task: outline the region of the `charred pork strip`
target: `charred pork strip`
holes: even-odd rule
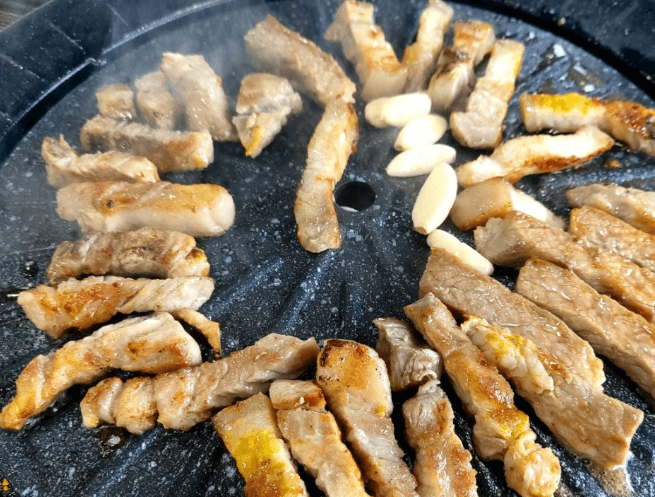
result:
[[[180,112],[179,104],[169,90],[166,76],[160,71],[155,71],[147,74],[142,77],[135,80],[136,96],[136,105],[141,115],[148,124],[154,128],[173,129],[178,121]]]
[[[548,354],[530,345],[529,340],[514,334],[505,329],[492,326],[482,319],[473,318],[462,326],[487,359],[511,380],[518,394],[526,399],[533,407],[537,415],[550,429],[559,441],[577,455],[590,461],[595,466],[603,470],[612,470],[624,465],[628,457],[631,440],[643,419],[643,412],[606,395],[599,389],[592,389],[569,368]],[[535,389],[533,378],[520,366],[540,362],[553,381],[553,390]]]
[[[294,457],[316,480],[317,486],[329,497],[367,497],[360,470],[351,453],[342,441],[341,431],[333,415],[325,410],[325,401],[322,390],[312,381],[298,381],[278,380],[272,383],[269,395],[273,406],[277,411],[277,424]]]
[[[74,385],[92,383],[112,369],[157,373],[200,364],[201,356],[199,346],[168,313],[160,313],[151,316],[128,319],[116,324],[105,326],[82,340],[68,342],[61,348],[46,355],[39,355],[28,364],[16,380],[16,395],[0,414],[0,428],[20,430],[30,418],[42,412],[66,390]]]
[[[406,322],[392,318],[380,318],[373,321],[379,332],[376,347],[376,351],[386,364],[390,379],[391,391],[400,391],[419,386],[429,381],[438,379],[441,375],[442,369],[442,362],[440,356],[418,337],[415,331]]]
[[[640,314],[650,321],[655,320],[655,273],[628,261],[616,254],[599,248],[584,239],[577,239],[565,231],[545,224],[530,216],[513,211],[503,219],[494,218],[488,221],[485,227],[477,227],[474,233],[476,247],[482,254],[496,265],[519,267],[529,258],[539,258],[559,265],[572,271],[597,291],[611,296],[630,309]]]
[[[85,236],[80,240],[74,242],[68,241],[61,243],[56,249],[46,273],[51,284],[86,275],[145,276],[159,278],[168,278],[184,276],[207,276],[209,272],[209,264],[203,250],[197,248],[195,238],[179,232],[158,230],[148,227],[144,227],[137,230],[120,233],[96,233]]]
[[[212,423],[230,453],[235,459],[237,468],[245,481],[244,494],[248,497],[274,496],[295,497],[309,497],[303,481],[298,474],[290,453],[277,425],[275,412],[270,400],[266,395],[259,393],[252,397],[224,409],[212,418]]]
[[[55,188],[60,188],[75,182],[90,181],[108,181],[115,180],[145,182],[154,182],[160,179],[155,165],[149,159],[115,151],[101,153],[80,155],[69,145],[61,134],[59,140],[49,137],[44,138],[41,150],[42,156],[46,164],[48,183]]]
[[[214,351],[214,358],[221,358],[221,331],[219,323],[209,319],[198,311],[188,308],[183,308],[176,310],[170,312],[177,319],[183,321],[201,333],[207,340],[207,341]]]
[[[567,190],[566,195],[568,201],[574,207],[591,206],[608,213],[628,223],[634,227],[648,233],[655,234],[655,192],[644,191],[634,188],[626,188],[614,185],[592,184]]]
[[[316,380],[324,393],[329,407],[346,432],[346,438],[361,468],[368,485],[375,497],[418,497],[416,490],[416,481],[409,469],[402,459],[403,453],[394,436],[394,427],[390,418],[393,407],[389,379],[384,362],[372,348],[349,340],[330,339],[325,341],[325,345],[318,358]]]
[[[584,126],[573,134],[555,136],[544,134],[517,137],[500,144],[490,156],[481,156],[476,160],[463,164],[456,169],[459,186],[468,187],[492,177],[505,177],[511,184],[528,175],[556,172],[577,166],[610,149],[615,144],[611,137],[593,126]]]
[[[559,461],[552,451],[535,443],[536,436],[530,427],[528,416],[514,406],[512,388],[494,366],[490,365],[478,349],[458,326],[444,305],[430,293],[420,300],[406,307],[405,312],[430,345],[440,353],[444,361],[444,367],[466,409],[475,419],[473,430],[474,445],[481,458],[504,461],[506,482],[524,497],[553,495],[559,484],[560,474]]]
[[[522,94],[519,101],[524,125],[528,131],[533,132],[545,129],[551,129],[562,132],[572,132],[584,125],[594,125],[613,136],[617,140],[627,143],[630,148],[655,156],[655,109],[648,108],[636,102],[616,100],[603,100],[574,93],[564,95]]]
[[[234,222],[235,210],[234,201],[226,189],[216,184],[196,184],[186,185],[161,181],[153,184],[118,182],[86,183],[75,183],[57,191],[57,212],[64,220],[77,221],[83,231],[120,232],[135,230],[148,225],[154,229],[178,231],[196,237],[222,235]]]
[[[309,93],[313,99],[325,107],[334,100],[341,99],[346,102],[354,102],[353,95],[356,90],[355,84],[350,81],[334,58],[320,49],[317,45],[303,37],[298,33],[287,28],[271,15],[258,24],[246,34],[244,39],[247,52],[252,63],[259,71],[271,73],[289,79],[292,84],[301,91]]]
[[[566,322],[568,326],[590,343],[597,353],[606,357],[622,369],[643,389],[655,399],[655,327],[640,316],[629,311],[611,298],[601,295],[570,271],[550,263],[539,260],[529,259],[521,269],[516,285],[516,291],[533,302],[548,310]]]
[[[87,329],[96,324],[105,322],[118,313],[128,314],[133,312],[170,311],[187,307],[196,309],[209,299],[214,288],[213,278],[193,276],[158,280],[95,276],[82,280],[68,280],[60,284],[55,288],[45,285],[40,285],[33,289],[20,292],[17,300],[30,320],[39,328],[54,338],[58,338],[67,330],[71,328]]]
[[[99,113],[106,118],[124,120],[132,120],[136,115],[134,104],[134,93],[127,84],[118,83],[116,84],[111,84],[101,87],[96,93]]]
[[[335,185],[341,178],[350,155],[356,150],[359,134],[357,114],[352,104],[346,103],[341,100],[335,100],[327,106],[322,117],[313,134],[308,146],[307,164],[299,184],[294,205],[294,212],[298,228],[297,235],[301,244],[306,250],[316,253],[326,250],[340,248],[342,240],[334,203],[333,192]]]
[[[160,173],[205,169],[214,159],[214,153],[212,136],[207,131],[186,132],[155,128],[139,123],[131,123],[109,119],[101,116],[97,116],[86,122],[82,128],[80,139],[84,150],[88,152],[104,152],[115,150],[146,158],[153,162]]]

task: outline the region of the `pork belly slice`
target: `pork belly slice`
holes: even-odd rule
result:
[[[284,26],[273,16],[269,15],[246,34],[244,38],[246,49],[251,62],[258,70],[274,74],[289,79],[292,85],[301,91],[310,94],[313,99],[324,107],[338,98],[346,102],[354,102],[355,85],[347,76],[333,57],[322,50],[314,43]]]
[[[450,125],[452,134],[460,144],[472,148],[496,148],[502,140],[503,122],[507,113],[509,102],[514,92],[516,79],[520,71],[525,46],[521,43],[513,40],[504,39],[495,41],[484,76],[477,80],[473,91],[468,99],[465,112],[453,112],[450,116]]]
[[[519,295],[511,291],[491,277],[482,274],[461,262],[443,249],[433,249],[420,282],[420,296],[432,293],[447,306],[455,312],[463,315],[478,316],[485,319],[495,326],[507,328],[515,333],[531,340],[542,350],[546,351],[562,363],[576,372],[579,377],[588,384],[590,389],[599,388],[605,380],[602,361],[596,357],[590,345],[579,337],[558,318]]]
[[[566,191],[566,198],[573,207],[591,206],[613,215],[636,228],[651,234],[655,234],[655,192],[645,191],[634,188],[629,188],[613,185],[590,184],[585,186],[570,189]]]
[[[58,283],[70,278],[75,278],[85,275],[146,276],[157,278],[170,278],[184,276],[207,276],[209,272],[209,264],[204,251],[196,247],[196,242],[193,237],[179,232],[159,230],[148,227],[144,227],[136,230],[122,233],[95,233],[87,235],[77,241],[66,241],[60,244],[55,251],[46,273],[51,284]]]
[[[442,369],[441,357],[425,343],[409,325],[403,321],[393,318],[380,318],[373,320],[379,332],[375,350],[384,361],[390,378],[391,391],[400,391],[419,386],[429,381],[438,379],[441,375]]]
[[[175,98],[169,90],[168,83],[165,75],[160,71],[156,71],[147,74],[135,80],[136,95],[135,97],[136,105],[140,114],[151,127],[171,130],[174,129],[181,113],[179,102]]]
[[[65,140],[61,134],[59,140],[49,137],[44,138],[41,150],[42,156],[46,164],[46,168],[48,183],[55,188],[60,188],[75,182],[90,181],[107,181],[116,180],[142,182],[154,182],[160,179],[155,165],[145,157],[138,157],[118,151],[112,151],[101,153],[79,155]]]
[[[324,392],[329,408],[345,431],[347,441],[363,473],[368,486],[376,497],[407,496],[417,497],[416,488],[416,481],[402,458],[403,454],[394,436],[394,427],[390,417],[393,409],[389,379],[384,362],[372,348],[349,340],[328,339],[318,358],[316,380]]]
[[[495,218],[488,221],[485,227],[477,227],[474,233],[476,248],[493,263],[503,266],[519,267],[529,258],[538,258],[554,263],[571,270],[600,293],[608,294],[630,309],[640,314],[652,323],[655,318],[655,273],[628,261],[616,254],[597,247],[584,239],[577,239],[563,230],[544,224],[532,217],[514,211],[502,219]]]
[[[623,370],[644,390],[655,399],[655,327],[640,316],[629,311],[611,298],[601,295],[570,271],[545,261],[530,259],[521,269],[516,284],[516,291],[536,304],[548,310],[566,322],[568,326],[590,343],[597,353],[606,357]]]
[[[533,132],[545,129],[552,129],[562,132],[572,132],[584,125],[594,125],[613,136],[616,140],[624,142],[631,148],[655,156],[655,109],[648,108],[636,102],[617,100],[605,100],[574,93],[564,95],[522,94],[519,101],[524,125],[528,131]]]
[[[40,285],[33,289],[20,292],[17,300],[32,323],[53,338],[58,338],[67,330],[71,328],[86,329],[108,320],[118,313],[128,314],[133,312],[170,311],[187,307],[196,309],[209,299],[214,288],[213,278],[193,276],[157,280],[94,276],[81,280],[70,279],[60,284],[55,288],[45,285]]]
[[[130,123],[106,118],[102,116],[97,116],[86,122],[82,128],[80,138],[84,150],[88,152],[104,152],[115,150],[138,156],[145,157],[154,163],[160,173],[205,169],[214,159],[213,138],[207,131],[183,132],[157,128],[153,128],[147,125],[134,122]]]
[[[488,23],[477,21],[455,22],[453,44],[445,48],[440,54],[436,72],[429,81],[428,93],[432,101],[434,112],[444,112],[449,111],[460,96],[468,93],[473,85],[474,77],[473,69],[481,62],[485,55],[491,51],[495,41],[494,27]]]
[[[465,323],[462,327],[488,360],[510,379],[517,393],[530,403],[538,416],[549,428],[560,442],[578,456],[590,460],[593,466],[605,470],[617,469],[625,464],[628,457],[631,440],[643,419],[643,412],[604,394],[601,389],[589,389],[588,385],[579,379],[571,369],[547,354],[525,344],[528,340],[512,333],[508,330],[489,325],[486,321],[476,318]],[[529,363],[539,361],[553,380],[553,391],[534,390],[532,379],[519,369],[522,362]]]
[[[236,466],[245,481],[244,493],[248,497],[254,497],[267,495],[289,497],[300,496],[309,497],[304,483],[298,474],[290,453],[277,425],[276,415],[270,400],[266,395],[259,393],[252,397],[224,409],[211,419],[214,427],[236,462]]]
[[[157,229],[178,231],[194,237],[215,236],[223,234],[234,222],[235,210],[234,201],[226,189],[216,184],[197,184],[185,185],[161,181],[153,184],[118,182],[85,183],[75,183],[57,191],[57,212],[60,217],[69,221],[77,221],[84,232],[123,232],[135,230],[147,226]]]
[[[357,114],[353,106],[339,99],[328,105],[309,142],[307,163],[297,190],[294,210],[297,226],[297,235],[301,244],[306,250],[316,253],[326,250],[340,248],[342,240],[334,203],[333,192],[335,185],[341,178],[350,155],[356,151],[359,134]]]
[[[450,25],[454,12],[450,6],[441,0],[429,0],[419,19],[419,24],[415,42],[404,49],[402,64],[407,70],[407,79],[404,90],[405,93],[417,92],[426,90],[428,82],[431,76],[438,57],[443,45],[444,37]]]
[[[352,0],[345,0],[338,9],[334,20],[325,32],[324,37],[327,41],[340,42],[345,56],[354,66],[362,86],[361,97],[366,102],[383,97],[401,94],[407,79],[407,70],[398,60],[391,44],[387,42],[383,31],[374,21],[374,8],[371,3]]]
[[[35,357],[23,370],[16,381],[16,396],[5,406],[0,414],[0,428],[20,430],[30,418],[43,412],[66,390],[74,385],[92,383],[113,369],[157,373],[200,364],[201,354],[198,345],[169,313],[159,313],[151,316],[128,319],[116,324],[105,326],[82,340],[69,342],[59,349],[48,354]]]
[[[254,158],[272,141],[286,123],[288,115],[297,113],[302,110],[302,101],[300,95],[295,92],[288,80],[271,74],[261,73],[251,73],[244,77],[241,83],[236,108],[238,114],[232,120],[236,127],[240,141],[244,147],[246,156]]]
[[[179,96],[184,105],[187,128],[193,131],[208,131],[213,139],[219,141],[235,141],[237,136],[228,114],[229,110],[229,102],[222,85],[222,79],[214,71],[202,55],[184,55],[177,53],[167,52],[162,55],[162,59],[159,69],[165,75],[173,89]]]
[[[96,96],[99,113],[106,118],[124,120],[130,120],[136,117],[136,113],[134,103],[134,94],[128,84],[117,83],[103,86],[96,92]]]
[[[364,497],[369,495],[365,490],[360,470],[351,453],[342,441],[342,434],[333,415],[325,410],[325,400],[322,391],[314,381],[299,381],[277,380],[271,384],[270,397],[273,406],[277,411],[277,424],[294,457],[316,480],[317,486],[328,497]]]
[[[451,404],[443,391],[439,386],[439,380],[431,380],[419,387],[418,393],[403,404],[402,410],[405,421],[405,430],[408,443],[416,453],[413,468],[413,473],[418,483],[417,492],[421,497],[444,496],[477,497],[476,472],[471,465],[471,454],[463,446],[454,429],[454,416]]]
[[[497,177],[488,179],[462,190],[457,196],[449,215],[452,222],[460,231],[467,231],[478,226],[484,225],[490,219],[494,217],[503,217],[513,211],[519,211],[532,216],[546,223],[564,229],[565,221],[531,196],[512,186],[506,179]]]
[[[481,156],[477,159],[459,166],[456,171],[459,184],[463,187],[468,187],[493,177],[505,177],[511,184],[528,175],[555,172],[575,167],[610,149],[615,144],[611,137],[593,126],[583,126],[573,134],[552,136],[547,134],[541,135],[520,136],[500,144],[490,156]]]
[[[473,438],[476,451],[483,459],[503,460],[507,484],[523,496],[552,495],[558,487],[560,476],[559,461],[552,451],[535,443],[536,436],[530,427],[528,416],[514,406],[512,388],[494,366],[490,365],[478,349],[458,326],[443,303],[429,293],[420,300],[404,308],[405,312],[430,345],[440,353],[444,362],[444,368],[465,408],[475,419]]]
[[[221,331],[219,323],[211,320],[196,310],[189,308],[181,308],[170,312],[176,319],[183,321],[201,333],[205,338],[214,351],[214,358],[220,358],[222,349],[221,346]]]

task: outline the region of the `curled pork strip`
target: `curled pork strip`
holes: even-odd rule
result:
[[[160,71],[155,71],[147,74],[135,80],[136,96],[135,98],[137,107],[142,117],[154,128],[170,129],[174,129],[180,114],[180,105],[169,90],[168,83],[165,75]]]
[[[188,308],[183,308],[171,311],[171,314],[177,319],[183,321],[198,331],[206,338],[208,343],[213,348],[215,358],[220,358],[222,353],[221,340],[221,331],[219,323],[211,320],[196,310]]]
[[[116,83],[103,86],[96,92],[96,96],[99,113],[103,116],[111,119],[130,120],[134,118],[136,114],[134,103],[134,94],[129,85],[122,83]]]

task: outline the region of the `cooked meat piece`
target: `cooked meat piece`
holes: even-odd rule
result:
[[[390,417],[393,409],[389,379],[384,362],[372,348],[349,340],[328,339],[318,358],[316,380],[324,392],[329,407],[345,430],[346,438],[361,468],[368,485],[376,497],[400,497],[407,496],[418,497],[416,490],[416,481],[402,458],[403,454],[394,436],[394,427]]]
[[[212,423],[230,453],[235,459],[237,468],[245,481],[244,493],[248,497],[260,497],[265,495],[290,497],[299,496],[309,497],[304,484],[297,472],[287,446],[283,440],[277,424],[275,412],[269,398],[263,394],[259,393],[248,399],[226,408],[212,418]]]
[[[554,136],[545,134],[541,135],[521,136],[505,142],[499,145],[490,156],[481,156],[477,159],[459,166],[456,171],[459,184],[463,187],[468,187],[492,177],[505,177],[511,184],[528,175],[556,172],[577,166],[610,149],[614,143],[611,137],[593,126],[583,126],[575,134]]]
[[[132,120],[136,115],[134,104],[134,95],[130,87],[126,84],[111,84],[101,87],[96,93],[99,113],[106,118],[124,120]]]
[[[606,357],[623,370],[643,389],[655,399],[655,327],[640,316],[629,311],[612,299],[599,294],[590,286],[585,283],[573,273],[559,266],[539,260],[529,259],[521,269],[516,285],[516,291],[533,302],[548,310],[563,320],[572,329],[591,344],[595,352]]]
[[[459,314],[484,318],[495,326],[511,329],[516,334],[532,340],[542,350],[546,351],[566,366],[574,369],[579,377],[589,384],[589,388],[600,388],[605,379],[602,361],[596,357],[590,345],[579,337],[560,320],[516,293],[512,292],[494,279],[475,271],[469,266],[462,264],[453,256],[441,249],[433,249],[420,284],[420,296],[432,293],[448,307]]]
[[[560,474],[559,461],[550,449],[546,449],[535,443],[536,436],[530,427],[528,416],[516,408],[513,401],[513,392],[509,384],[487,360],[459,327],[444,305],[430,293],[420,300],[404,308],[405,312],[430,345],[442,355],[445,370],[465,408],[475,419],[473,438],[476,451],[482,459],[497,459],[505,462],[505,475],[508,485],[523,496],[552,496],[559,484]]]
[[[83,231],[122,232],[134,230],[147,226],[157,229],[178,231],[196,237],[221,235],[234,223],[235,209],[233,199],[226,189],[216,184],[203,184],[181,185],[162,181],[152,184],[117,182],[87,183],[75,183],[57,191],[57,212],[64,220],[77,221]]]
[[[219,323],[211,320],[195,310],[188,308],[183,308],[171,312],[174,317],[185,322],[203,334],[214,351],[215,358],[219,358],[221,355],[221,332]]]
[[[362,87],[361,92],[362,99],[367,102],[378,98],[400,94],[405,86],[407,75],[407,70],[398,60],[392,46],[385,39],[384,33],[380,27],[374,23],[374,7],[371,3],[352,0],[345,0],[337,10],[334,21],[326,30],[324,37],[327,41],[340,42],[345,56],[354,65]]]
[[[441,357],[433,350],[429,348],[426,343],[417,336],[416,332],[412,330],[411,326],[400,320],[392,318],[380,318],[373,320],[379,333],[376,350],[385,363],[389,374],[391,391],[400,391],[419,386],[429,381],[438,379],[441,375],[442,369]]]
[[[497,177],[485,180],[461,191],[457,196],[450,213],[450,219],[457,228],[462,231],[467,231],[478,226],[484,225],[492,217],[503,217],[512,211],[516,210],[532,216],[550,225],[562,228],[566,227],[563,219],[557,216],[546,207],[529,195],[514,187],[505,179]]]
[[[17,300],[30,320],[39,328],[54,338],[58,338],[69,328],[87,329],[96,324],[105,322],[118,313],[128,314],[133,312],[168,311],[189,307],[196,309],[209,299],[214,288],[213,278],[193,276],[158,280],[125,278],[109,276],[105,277],[94,276],[83,280],[70,279],[60,284],[55,288],[45,285],[40,285],[33,289],[21,291]]]
[[[474,233],[476,248],[495,265],[520,267],[528,258],[539,258],[562,266],[574,272],[597,291],[611,296],[627,307],[642,315],[651,322],[655,319],[655,273],[623,259],[621,256],[599,248],[584,239],[577,239],[563,230],[544,224],[532,217],[518,212],[512,212],[503,219],[496,218],[489,220],[485,227],[477,227]]]
[[[20,430],[30,418],[42,412],[66,390],[73,385],[93,383],[112,369],[158,373],[199,364],[201,360],[200,350],[197,344],[168,313],[160,313],[151,316],[128,319],[116,324],[105,326],[82,340],[68,342],[61,348],[46,355],[39,355],[30,362],[16,380],[16,395],[0,414],[0,428]]]
[[[113,120],[101,116],[97,116],[86,122],[82,128],[80,138],[83,148],[88,152],[104,152],[115,150],[145,157],[154,163],[160,173],[205,169],[214,159],[213,141],[210,134],[205,131],[193,132],[185,132],[154,128],[144,124]]]
[[[287,28],[269,14],[265,20],[259,23],[245,35],[244,40],[249,57],[253,65],[263,72],[268,72],[289,79],[292,84],[301,91],[309,93],[313,99],[325,107],[337,98],[347,102],[354,102],[353,95],[356,90],[355,84],[350,81],[334,58],[320,49],[317,45],[303,37],[298,33]]]
[[[561,443],[579,456],[590,461],[593,465],[602,470],[612,470],[624,465],[629,455],[630,442],[643,419],[643,412],[606,395],[600,388],[592,388],[578,377],[574,371],[546,353],[539,351],[534,358],[534,348],[523,346],[527,340],[504,329],[491,326],[483,320],[475,319],[464,324],[463,327],[488,361],[493,364],[506,376],[510,378],[518,394],[526,399],[533,407],[537,415],[549,428]],[[553,380],[553,391],[534,390],[531,378],[523,376],[517,371],[515,358],[523,355],[527,364],[539,360]]]
[[[454,14],[453,8],[441,0],[429,0],[419,19],[419,24],[415,42],[405,49],[402,60],[402,64],[407,70],[407,80],[403,92],[408,93],[427,90],[427,85],[443,45],[444,38]]]
[[[655,109],[649,108],[635,102],[616,100],[604,100],[575,93],[562,95],[522,94],[519,101],[524,125],[528,131],[533,132],[545,129],[552,129],[562,132],[572,132],[584,125],[594,125],[613,136],[617,140],[627,143],[629,147],[655,156]]]
[[[117,377],[111,377],[101,381],[93,387],[89,388],[80,405],[83,426],[87,428],[95,428],[104,423],[115,424],[116,421],[113,412],[116,401],[121,394],[124,386],[123,381]],[[146,393],[143,397],[148,405],[148,398],[147,400],[149,388],[139,390]],[[151,400],[154,400],[154,394],[150,394]],[[150,378],[146,377],[145,382],[150,381]]]
[[[44,138],[41,151],[46,167],[48,183],[55,188],[60,188],[75,182],[88,181],[108,181],[115,180],[145,182],[154,182],[159,180],[157,169],[151,161],[143,157],[138,157],[118,151],[112,151],[101,153],[79,155],[65,140],[62,134],[58,141],[50,137]]]
[[[495,148],[501,143],[504,119],[507,113],[509,101],[514,93],[516,79],[520,70],[525,46],[521,43],[513,40],[503,39],[495,42],[484,76],[477,80],[473,91],[468,99],[465,112],[453,112],[450,116],[450,123],[452,134],[462,145],[473,148]]]
[[[180,97],[184,104],[187,128],[193,131],[208,131],[214,140],[223,141],[233,141],[238,138],[228,115],[229,109],[229,102],[222,86],[222,80],[206,61],[202,55],[185,55],[168,52],[163,54],[159,70],[165,75],[173,89]]]
[[[61,243],[56,249],[46,273],[51,284],[86,275],[145,276],[159,278],[170,278],[182,276],[207,276],[209,272],[209,264],[204,251],[196,247],[196,242],[193,237],[179,232],[158,230],[148,227],[144,227],[137,230],[120,233],[95,233],[85,236],[80,240],[74,242],[68,241]]]
[[[329,497],[364,497],[369,495],[365,492],[361,473],[351,453],[342,441],[341,432],[333,415],[325,410],[325,401],[321,389],[312,381],[295,381],[277,380],[271,385],[270,398],[273,406],[277,411],[278,426],[294,457],[316,480],[317,486]]]
[[[569,232],[575,237],[583,237],[592,243],[604,249],[618,254],[624,258],[655,272],[655,234],[650,234],[635,228],[629,224],[605,212],[590,206],[584,206],[571,211]]]
[[[240,140],[246,151],[246,155],[255,158],[275,137],[286,123],[289,114],[301,112],[302,106],[302,101],[299,95],[295,92],[287,79],[264,73],[253,73],[248,75],[242,80],[236,108],[238,114],[232,120],[237,129]]]
[[[437,65],[437,70],[429,82],[428,92],[433,104],[433,110],[437,112],[445,112],[450,110],[458,97],[470,91],[474,78],[473,69],[481,62],[485,55],[491,51],[495,41],[494,27],[489,24],[477,21],[455,22],[453,44],[447,47],[441,52]]]
[[[298,228],[297,236],[302,246],[308,251],[317,253],[329,249],[340,248],[342,239],[334,204],[333,191],[336,184],[341,178],[349,157],[356,150],[359,134],[357,114],[353,106],[340,100],[336,100],[327,106],[324,113],[313,134],[308,146],[307,164],[299,184],[294,205],[294,212]]]
[[[566,195],[568,201],[574,207],[580,207],[584,205],[588,205],[604,211],[628,223],[634,227],[648,233],[655,234],[655,192],[644,191],[634,188],[626,188],[614,185],[591,184],[567,190]]]
[[[471,465],[471,454],[464,447],[455,432],[453,422],[454,416],[451,404],[439,384],[439,380],[431,380],[418,388],[418,393],[403,404],[402,410],[405,421],[405,429],[408,443],[415,450],[415,461],[413,467],[413,473],[418,483],[417,492],[421,497],[446,496],[469,497],[477,497],[476,472]]]
[[[136,96],[136,105],[141,115],[148,124],[155,128],[170,129],[174,129],[179,117],[181,108],[179,104],[169,90],[166,76],[160,71],[156,71],[147,74],[142,77],[135,80]]]

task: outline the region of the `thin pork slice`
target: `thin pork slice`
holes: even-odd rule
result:
[[[96,92],[96,96],[99,113],[105,117],[113,119],[126,120],[132,120],[136,115],[134,104],[134,94],[129,85],[122,83],[116,83],[103,86]]]
[[[155,128],[170,129],[174,129],[177,122],[180,116],[180,105],[170,91],[166,77],[161,71],[155,71],[147,74],[142,77],[135,80],[136,96],[135,98],[137,107],[141,115],[148,124]]]

